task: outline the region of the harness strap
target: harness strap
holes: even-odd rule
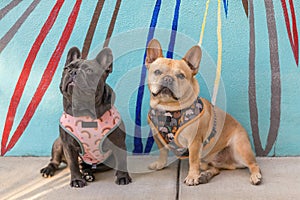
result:
[[[81,148],[81,152],[80,156],[86,164],[95,165],[103,162],[111,155],[112,151],[104,152],[102,150],[102,146],[105,139],[109,135],[119,126],[121,122],[121,118],[118,112],[115,107],[113,107],[107,111],[98,119],[93,119],[90,117],[85,116],[81,117],[74,117],[64,112],[60,120],[60,125],[62,129],[63,129],[71,136],[77,141]]]
[[[213,106],[213,110],[214,118],[212,130],[208,137],[204,140],[203,145],[204,148],[207,144],[209,144],[212,138],[214,138],[217,133],[216,126],[217,126],[217,122],[216,113],[214,108]]]
[[[159,137],[166,147],[167,146],[178,158],[188,158],[189,154],[188,148],[182,147],[176,140],[179,134],[183,129],[201,116],[204,112],[204,104],[199,96],[196,101],[188,108],[178,111],[168,111],[156,110],[151,108],[148,115],[148,120],[151,126],[156,129]],[[220,135],[217,131],[217,115],[214,107],[212,104],[213,116],[213,125],[211,131],[203,142],[201,148],[202,155],[205,155],[202,153],[208,153],[208,151],[204,152],[202,151],[205,147],[209,146],[213,146],[216,144],[217,140]],[[213,139],[215,139],[213,144],[212,141]]]
[[[158,135],[161,139],[164,144],[171,150],[172,150],[175,155],[179,157],[188,157],[188,149],[180,145],[177,141],[177,137],[182,130],[187,126],[192,123],[200,117],[204,112],[204,106],[202,101],[200,97],[198,97],[191,106],[184,109],[175,111],[171,111],[159,110],[151,108],[148,115],[148,120],[153,127],[157,130]]]

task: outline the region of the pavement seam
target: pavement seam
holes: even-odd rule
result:
[[[179,158],[178,163],[177,172],[176,187],[176,193],[175,200],[179,200],[179,196],[180,184],[180,177],[181,165],[181,161]]]

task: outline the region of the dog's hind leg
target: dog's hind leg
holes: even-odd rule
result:
[[[261,171],[257,163],[249,141],[247,133],[244,131],[240,132],[239,132],[234,136],[233,141],[232,148],[233,146],[233,154],[234,158],[237,163],[237,168],[241,165],[247,166],[250,172],[250,182],[254,185],[259,185],[262,181],[262,176]]]
[[[203,171],[200,173],[199,182],[200,184],[204,184],[209,182],[212,178],[220,173],[220,170],[218,168],[211,166],[209,166],[207,170]]]
[[[52,156],[50,162],[46,167],[41,169],[40,172],[41,173],[43,177],[49,177],[53,176],[55,172],[58,168],[60,164],[64,159],[63,152],[63,148],[61,139],[60,137],[56,139],[52,147]]]
[[[238,168],[237,167],[234,160],[232,155],[232,151],[230,147],[227,147],[215,154],[205,159],[209,161],[202,160],[204,161],[201,161],[200,169],[201,169],[200,177],[199,179],[201,184],[206,183],[208,183],[212,178],[220,173],[220,169],[224,169],[231,170]]]
[[[200,182],[201,184],[206,183],[215,176],[219,174],[220,173],[220,169],[233,170],[241,167],[246,168],[243,166],[238,166],[234,158],[233,153],[232,147],[228,146],[216,154],[211,156],[205,159],[212,161],[208,162],[203,161],[202,160],[200,169],[202,171],[200,175]]]

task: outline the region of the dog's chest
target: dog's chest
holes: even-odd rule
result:
[[[60,121],[60,126],[77,141],[81,148],[82,154],[81,152],[81,157],[84,162],[91,165],[98,164],[103,162],[111,155],[111,151],[105,152],[102,151],[102,146],[103,142],[107,136],[111,133],[120,125],[121,118],[119,113],[114,106],[111,109],[106,112],[98,119],[93,119],[87,116],[83,117],[74,117],[65,113],[61,116]]]
[[[182,137],[180,137],[182,133],[186,132],[186,127],[193,123],[197,119],[198,119],[201,114],[203,110],[203,104],[201,98],[197,98],[197,100],[189,107],[182,110],[176,111],[172,111],[158,110],[151,108],[148,114],[148,120],[157,131],[162,141],[167,144],[170,149],[178,156],[188,156],[187,148],[183,147],[182,143],[177,141]]]

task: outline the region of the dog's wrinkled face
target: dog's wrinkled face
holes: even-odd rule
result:
[[[148,85],[151,95],[151,107],[159,106],[170,107],[174,108],[168,108],[172,110],[179,107],[183,108],[187,104],[194,101],[197,96],[199,92],[199,86],[197,81],[194,76],[196,75],[199,69],[199,65],[201,58],[202,53],[199,46],[195,46],[190,49],[186,54],[182,60],[176,60],[165,58],[163,58],[161,46],[157,40],[154,39],[149,42],[147,49],[146,65],[148,69]]]
[[[72,107],[73,115],[76,116],[89,115],[95,118],[95,107],[97,99],[101,100],[105,89],[105,81],[109,74],[112,70],[112,61],[113,59],[111,50],[109,48],[105,48],[97,55],[95,59],[91,60],[87,60],[81,59],[81,54],[78,48],[74,47],[69,50],[60,85],[60,89],[64,97],[69,103]]]

